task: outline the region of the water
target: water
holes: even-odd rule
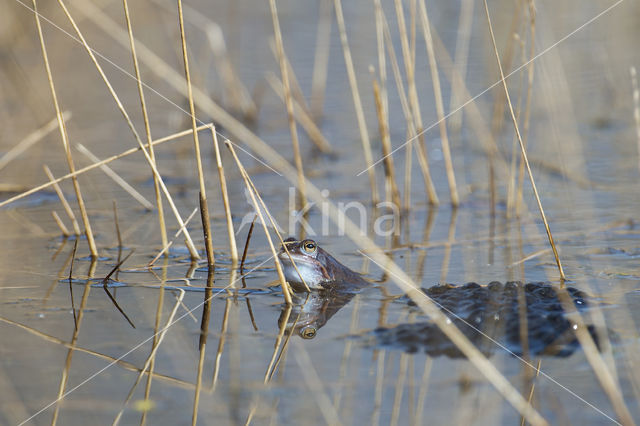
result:
[[[182,238],[176,239],[168,258],[160,258],[151,271],[144,266],[161,250],[157,214],[144,209],[98,169],[79,178],[102,258],[92,265],[85,238],[80,238],[71,285],[67,281],[74,241],[62,239],[50,211],[55,210],[71,226],[51,188],[1,209],[0,306],[0,423],[59,424],[109,424],[124,406],[121,424],[188,424],[192,421],[200,356],[204,352],[197,414],[198,424],[310,424],[337,421],[347,424],[515,424],[520,416],[466,359],[406,353],[398,348],[363,343],[374,329],[425,320],[418,311],[395,299],[404,293],[332,225],[315,239],[337,259],[377,282],[334,311],[311,339],[281,336],[281,320],[286,313],[275,270],[262,229],[254,230],[245,269],[256,269],[243,280],[231,272],[226,227],[210,134],[200,133],[217,261],[206,343],[199,341],[207,272],[205,265],[191,265]],[[570,285],[586,293],[592,302],[584,314],[585,321],[612,332],[612,346],[603,348],[604,363],[614,368],[625,403],[634,418],[640,415],[637,396],[638,311],[638,161],[629,66],[639,66],[637,4],[623,2],[536,60],[528,144],[532,168]],[[524,183],[522,218],[505,218],[513,133],[508,115],[496,141],[501,159],[496,160],[497,195],[496,218],[492,222],[487,156],[467,106],[459,134],[450,129],[453,161],[462,204],[456,212],[451,210],[438,126],[426,132],[426,147],[441,206],[429,209],[415,152],[412,159],[411,212],[402,222],[397,243],[370,233],[375,220],[366,173],[356,177],[365,165],[337,30],[333,21],[322,131],[337,155],[320,156],[300,128],[305,174],[334,201],[366,203],[365,229],[420,286],[427,288],[440,282],[557,281],[558,275],[527,179]],[[134,139],[82,47],[48,23],[42,23],[61,106],[74,114],[68,125],[71,144],[82,143],[101,159],[135,146]],[[251,93],[264,91],[254,132],[290,160],[291,148],[284,107],[263,80],[266,71],[280,75],[268,43],[273,31],[267,4],[188,2],[188,6],[220,24],[235,73]],[[54,116],[32,16],[19,3],[8,3],[10,22],[0,36],[2,86],[0,155]],[[530,364],[542,370],[535,382],[533,405],[552,424],[609,424],[617,415],[580,347],[565,357],[531,357]],[[375,160],[382,157],[368,66],[378,66],[373,8],[369,2],[345,2],[345,16]],[[311,91],[318,7],[315,2],[278,2],[285,48],[306,97]],[[181,73],[179,41],[173,3],[158,1],[158,5],[131,5],[136,37]],[[189,136],[156,148],[160,168],[183,219],[199,204],[192,142]],[[542,52],[605,9],[606,4],[536,2],[536,52]],[[153,137],[158,138],[188,128],[184,98],[149,64],[141,62],[142,79],[158,93],[146,90]],[[56,177],[68,172],[56,130],[0,171],[2,183],[31,187],[46,181],[41,165],[48,164]],[[465,81],[472,96],[496,82],[497,72],[481,3],[475,6]],[[231,107],[200,21],[188,17],[187,33],[194,82],[224,106]],[[243,151],[239,155],[284,232],[290,212],[289,183]],[[71,4],[71,9],[91,46],[117,65],[132,73],[130,54]],[[425,128],[437,120],[422,31],[418,25],[416,40],[416,81]],[[460,5],[428,2],[429,18],[452,57],[456,44]],[[527,399],[535,369],[494,347],[489,359]],[[155,198],[149,170],[139,152],[109,165],[153,203]],[[139,132],[144,134],[135,82],[103,59],[101,63]],[[222,149],[235,228],[252,209],[232,158]],[[388,73],[391,144],[396,148],[406,141],[406,124],[390,67]],[[174,322],[157,350],[152,381],[144,376],[126,407],[123,402],[151,352],[154,334],[164,327],[175,307]],[[504,50],[514,5],[490,4],[500,50]],[[130,326],[98,284],[121,258],[134,251],[108,289],[135,326]],[[475,100],[488,127],[500,85]],[[393,3],[384,4],[397,56],[402,56]],[[72,32],[57,5],[41,4],[43,16]],[[508,82],[515,103],[526,88],[526,74],[515,73]],[[99,7],[123,26],[122,5],[106,0]],[[445,110],[451,111],[448,69],[440,60]],[[401,192],[406,165],[404,149],[393,156]],[[287,345],[268,384],[263,384],[276,347]],[[200,250],[204,248],[198,214],[187,227]],[[112,210],[115,199],[124,248],[118,248]],[[309,225],[317,231],[323,228],[322,210],[310,212]],[[165,201],[169,236],[179,228]],[[70,204],[76,205],[71,183],[61,184]],[[249,229],[246,225],[236,236],[241,251]],[[77,168],[91,163],[74,150]],[[244,146],[224,125],[217,130]],[[383,188],[381,165],[376,167],[379,189]],[[207,114],[197,107],[199,120],[209,122]],[[514,64],[521,64],[521,49],[516,49]],[[358,220],[355,208],[347,215]]]

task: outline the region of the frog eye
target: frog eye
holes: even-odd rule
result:
[[[302,329],[299,331],[301,337],[305,339],[311,339],[315,337],[317,331],[317,329],[311,326],[307,326]]]
[[[317,248],[317,246],[315,242],[311,240],[307,240],[303,242],[303,250],[309,254],[311,254],[315,252]]]

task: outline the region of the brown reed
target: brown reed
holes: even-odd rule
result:
[[[147,140],[147,147],[151,160],[155,163],[155,151],[153,145],[149,120],[144,93],[135,45],[135,41],[128,6],[128,0],[123,0],[123,5],[127,27],[130,45],[130,49],[132,56],[138,91],[145,128],[145,132]],[[156,206],[158,210],[158,217],[160,229],[161,243],[163,247],[167,245],[167,234],[160,188],[157,177],[153,174],[154,189],[156,200]]]
[[[373,70],[371,69],[373,90],[379,126],[379,131],[381,139],[382,151],[384,160],[385,182],[387,200],[392,202],[400,208],[401,206],[400,196],[396,181],[394,165],[391,151],[392,151],[388,124],[380,91],[380,87],[375,77]]]
[[[228,196],[228,192],[225,174],[223,164],[221,158],[217,136],[217,132],[212,124],[209,128],[211,132],[215,155],[216,159],[216,163],[221,189],[223,203],[227,225],[228,234],[230,249],[230,257],[232,261],[232,265],[236,265],[238,261],[238,252],[233,223]]]
[[[64,238],[68,238],[71,234],[70,232],[58,215],[57,212],[52,210],[51,213],[62,233]]]
[[[201,157],[199,140],[198,136],[192,86],[191,82],[184,24],[184,20],[182,6],[182,0],[178,0],[178,13],[181,43],[185,77],[186,80],[190,115],[193,133],[192,131],[200,191],[199,189],[199,197],[201,216],[203,228],[207,258],[209,268],[215,264],[212,239],[213,238],[210,221]]]

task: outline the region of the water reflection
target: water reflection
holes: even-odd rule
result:
[[[350,283],[342,282],[337,282],[332,288],[306,293],[294,293],[292,298],[294,305],[291,312],[288,316],[284,307],[278,319],[278,325],[282,329],[283,323],[286,319],[286,330],[287,334],[294,333],[305,339],[311,339],[315,337],[319,329],[323,327],[335,314],[352,300],[364,287]]]

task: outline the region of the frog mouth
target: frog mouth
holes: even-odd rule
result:
[[[291,259],[286,252],[282,251],[278,254],[278,258],[284,267],[284,273],[287,280],[291,283],[302,284],[301,275],[306,284],[311,287],[320,287],[320,283],[327,281],[328,274],[324,266],[315,259],[297,254],[291,253]],[[295,262],[295,266],[294,268],[293,262]]]

